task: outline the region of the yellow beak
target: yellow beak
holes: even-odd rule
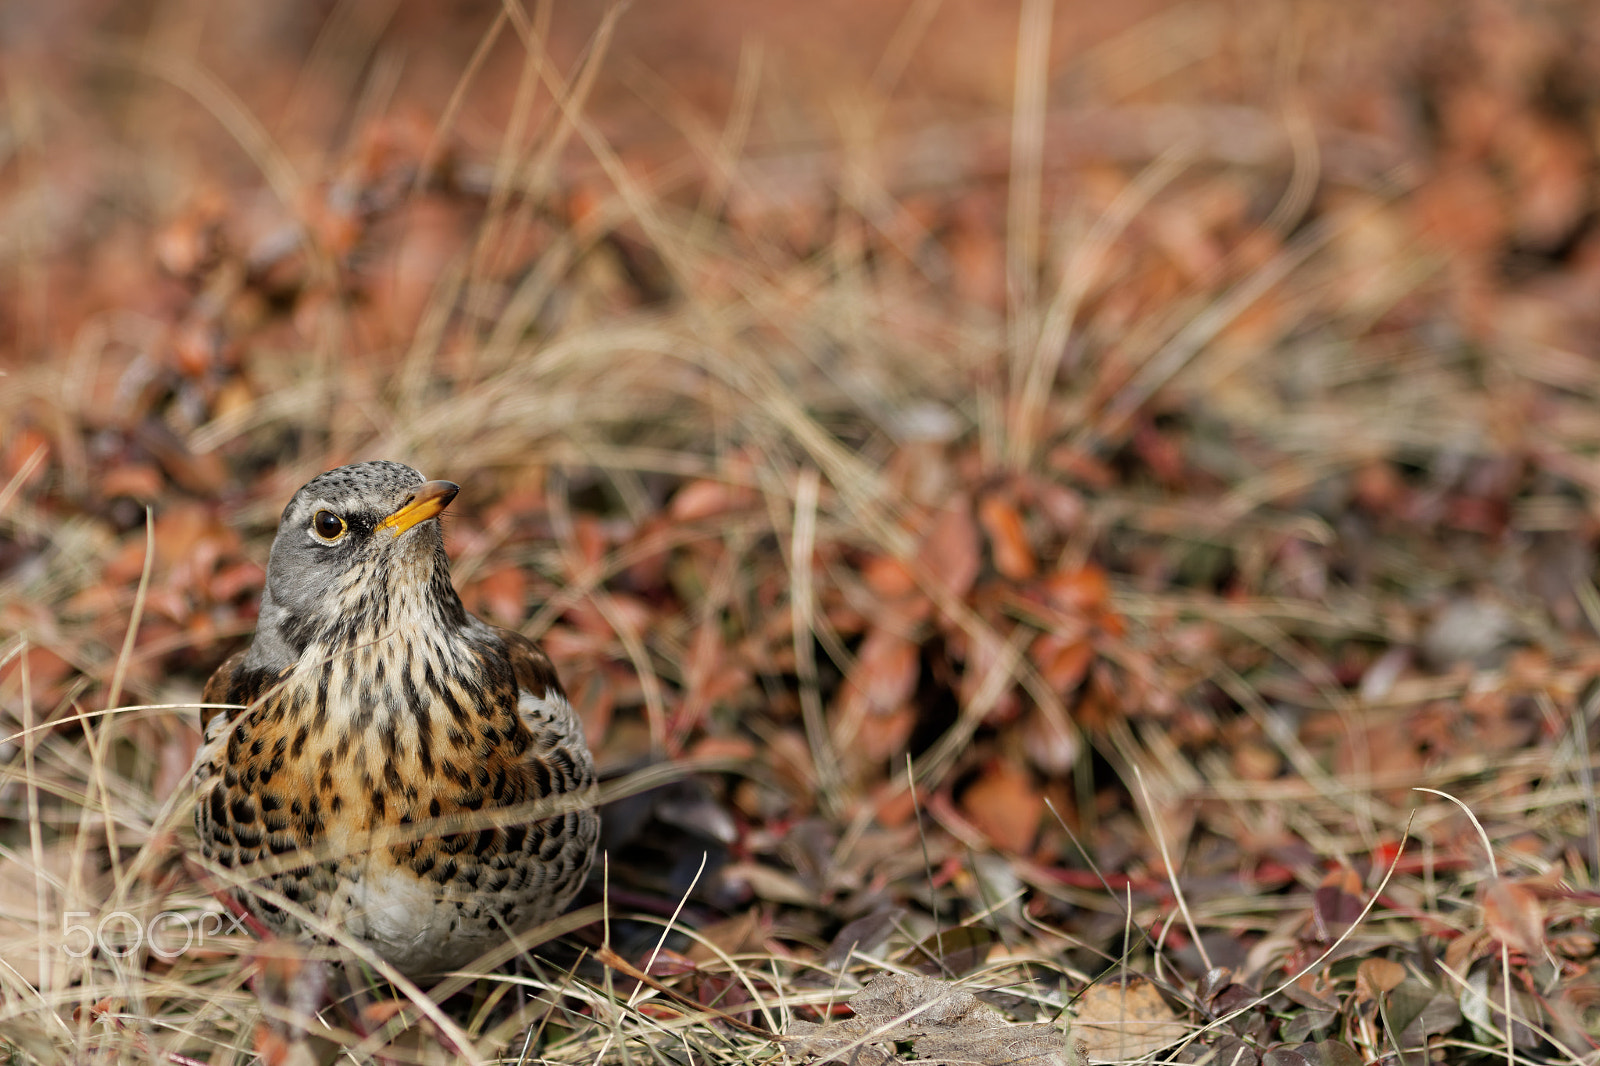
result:
[[[444,510],[460,491],[460,487],[455,483],[440,480],[427,482],[418,488],[400,508],[383,520],[381,526],[393,528],[395,537],[418,524],[434,517]]]

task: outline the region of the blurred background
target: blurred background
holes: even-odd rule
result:
[[[164,907],[193,887],[154,873],[187,831],[181,808],[204,678],[252,632],[268,545],[283,503],[310,476],[344,462],[393,457],[464,486],[445,529],[468,608],[544,642],[620,795],[607,821],[623,903],[720,931],[723,946],[815,954],[864,916],[909,942],[962,919],[990,930],[973,957],[1033,954],[1090,977],[1121,955],[1126,903],[1184,981],[1221,964],[1260,983],[1326,948],[1398,855],[1381,925],[1350,954],[1403,961],[1421,1003],[1444,1003],[1412,1037],[1487,1041],[1498,1023],[1441,974],[1445,963],[1503,997],[1499,948],[1515,948],[1524,990],[1562,977],[1563,993],[1524,1005],[1539,1026],[1504,1037],[1526,1051],[1593,1047],[1590,911],[1600,846],[1592,785],[1600,366],[1600,8],[1581,2],[1060,3],[965,0],[639,3],[0,3],[0,937],[17,981],[74,999],[128,978],[70,966],[41,947],[65,907]],[[1180,878],[1198,912],[1182,933],[1166,927]],[[1338,1024],[1358,1022],[1354,962],[1327,980],[1349,985]],[[625,783],[641,772],[677,782],[647,793]]]

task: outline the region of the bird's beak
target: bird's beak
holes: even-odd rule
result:
[[[440,480],[427,482],[416,489],[401,507],[382,521],[381,525],[392,529],[396,537],[416,525],[434,517],[444,510],[460,491],[460,487],[455,483]]]

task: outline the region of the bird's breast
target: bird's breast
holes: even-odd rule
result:
[[[414,838],[394,845],[398,855],[415,856],[417,839],[483,808],[514,806],[535,797],[525,756],[533,739],[517,714],[518,689],[509,667],[481,645],[434,631],[430,636],[400,634],[341,647],[309,646],[297,664],[264,698],[234,718],[220,766],[234,799],[213,813],[242,831],[242,842],[275,854],[317,843],[354,846],[385,826]]]

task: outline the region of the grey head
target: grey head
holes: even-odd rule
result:
[[[297,491],[284,509],[270,555],[257,632],[245,665],[276,671],[294,662],[313,639],[332,646],[374,636],[377,621],[387,616],[389,600],[403,594],[431,600],[443,624],[467,624],[467,616],[451,584],[438,516],[456,495],[460,487],[448,481],[426,481],[417,470],[395,461],[374,461],[341,467],[318,475]]]

